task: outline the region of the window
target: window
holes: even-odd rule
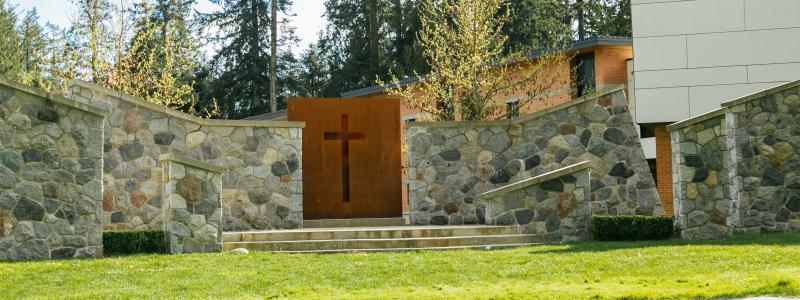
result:
[[[639,126],[640,130],[640,138],[654,138],[655,136],[655,132],[654,134],[653,128],[645,125],[641,125]]]
[[[509,119],[513,119],[519,117],[519,101],[515,101],[513,102],[509,102],[505,105],[507,105],[507,113],[508,111],[507,118]]]
[[[594,54],[592,53],[578,56],[575,60],[576,68],[575,72],[576,84],[575,83],[576,91],[576,96],[579,97],[591,93],[595,91],[595,67]]]

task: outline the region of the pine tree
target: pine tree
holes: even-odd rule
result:
[[[188,35],[182,35],[181,28],[186,20],[178,19],[178,14],[165,5],[160,6],[156,5],[160,10],[155,9],[148,1],[142,1],[136,5],[136,20],[133,38],[128,46],[127,50],[118,60],[114,68],[114,72],[107,84],[110,88],[121,91],[157,104],[168,106],[174,108],[185,108],[190,109],[195,97],[191,82],[182,82],[181,77],[194,72],[196,64],[186,56],[191,56],[192,43],[185,40]],[[190,5],[183,8],[188,10]]]
[[[210,70],[214,82],[211,86],[212,91],[203,95],[217,99],[225,99],[220,104],[224,117],[237,118],[268,112],[270,105],[266,100],[270,98],[270,29],[270,3],[266,0],[213,0],[212,2],[222,7],[221,11],[205,15],[203,23],[207,26],[214,26],[220,29],[211,39],[219,45],[219,50],[213,58]],[[285,95],[287,76],[290,72],[293,58],[291,51],[282,51],[277,57],[277,69],[278,105],[285,100]],[[277,44],[277,49],[290,47],[298,42],[293,29],[289,24],[289,18],[281,18]],[[277,12],[285,15],[289,14],[291,2],[287,0],[277,0]]]
[[[34,9],[27,13],[21,23],[19,28],[21,40],[22,60],[21,81],[26,84],[36,87],[43,87],[45,84],[45,78],[43,72],[43,66],[46,60],[45,53],[46,44],[43,28],[39,25],[37,11]]]
[[[0,76],[13,80],[19,80],[23,66],[22,65],[23,52],[20,46],[20,42],[17,30],[17,17],[13,8],[4,0],[0,0]]]
[[[79,45],[80,49],[79,52],[83,54],[81,61],[81,69],[85,69],[88,73],[81,77],[88,77],[92,82],[99,83],[103,82],[107,76],[107,72],[109,69],[109,54],[111,46],[110,24],[109,26],[111,3],[107,0],[72,0],[78,9],[78,14],[72,23],[73,32],[80,38]]]

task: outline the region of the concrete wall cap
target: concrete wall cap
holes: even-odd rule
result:
[[[609,95],[622,91],[626,89],[624,85],[619,85],[571,100],[567,102],[525,115],[515,119],[507,120],[493,120],[471,121],[453,121],[431,122],[411,122],[406,124],[407,127],[420,127],[424,128],[437,127],[441,128],[454,127],[469,127],[492,126],[505,126],[523,123],[542,116],[587,102],[596,100],[601,97]]]
[[[6,86],[13,89],[27,93],[31,95],[36,96],[55,103],[90,113],[99,116],[104,117],[108,115],[111,111],[109,103],[104,102],[89,102],[71,99],[62,96],[57,94],[50,93],[40,89],[24,85],[20,83],[12,81],[0,76],[0,85]]]
[[[503,195],[537,184],[554,179],[558,178],[585,170],[590,169],[591,165],[590,161],[585,161],[558,169],[514,183],[492,190],[480,194],[479,197],[483,199],[488,199]]]
[[[144,107],[148,109],[166,114],[170,116],[206,126],[254,127],[275,128],[305,128],[305,122],[299,121],[270,121],[260,120],[256,121],[242,120],[233,120],[205,119],[201,118],[156,104],[148,102],[142,99],[134,97],[128,94],[110,89],[96,84],[80,80],[72,80],[71,87],[75,86],[88,89],[102,94],[116,98],[134,105]]]
[[[172,153],[167,153],[159,156],[159,161],[171,161],[186,165],[207,171],[214,173],[220,174],[224,173],[226,169],[222,167],[217,166],[183,156],[178,154]]]

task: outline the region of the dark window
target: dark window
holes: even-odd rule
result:
[[[407,123],[416,122],[417,119],[415,118],[410,118],[412,119],[407,119],[406,121]]]
[[[641,125],[640,126],[640,134],[641,138],[651,138],[655,137],[655,135],[653,129],[647,126]]]
[[[509,119],[513,119],[519,117],[519,103],[520,102],[516,101],[515,102],[511,102],[507,103],[507,109],[508,113],[507,118]]]
[[[577,56],[575,60],[576,66],[575,73],[576,83],[576,96],[579,97],[591,93],[595,91],[595,66],[594,53]]]

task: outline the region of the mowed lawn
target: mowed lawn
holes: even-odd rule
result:
[[[152,255],[83,260],[0,263],[0,298],[319,298],[330,299],[377,298],[416,299],[420,298],[453,299],[476,298],[510,299],[531,298],[724,298],[759,295],[800,296],[800,234],[772,234],[759,236],[739,236],[723,241],[692,242],[677,240],[655,242],[595,243],[544,246],[491,251],[468,251],[317,255],[296,255],[261,253],[248,254]]]

